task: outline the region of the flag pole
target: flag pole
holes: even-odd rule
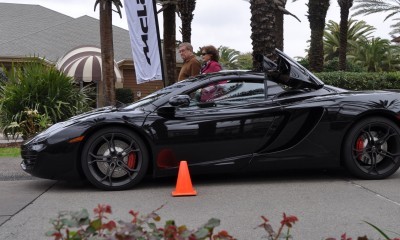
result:
[[[166,87],[165,80],[164,65],[162,51],[161,41],[159,28],[158,15],[156,5],[156,0],[152,0],[153,2],[153,8],[155,19],[157,35],[158,42],[159,54],[160,58],[161,70],[163,86]]]

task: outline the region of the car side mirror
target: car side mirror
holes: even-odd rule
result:
[[[169,103],[171,106],[178,107],[188,107],[190,104],[190,97],[187,95],[178,95],[174,96],[169,99]]]
[[[159,107],[161,108],[157,109],[157,115],[158,115],[164,118],[171,119],[175,117],[175,107],[167,106],[163,107]]]
[[[157,110],[157,114],[162,117],[170,119],[174,119],[176,118],[175,116],[176,108],[179,107],[188,107],[190,104],[190,97],[187,95],[178,95],[174,96],[169,99],[169,104],[172,106],[167,106],[161,107]]]

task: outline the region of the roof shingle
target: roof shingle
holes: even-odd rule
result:
[[[84,16],[77,18],[73,18],[46,8],[38,5],[33,5],[6,3],[0,3],[0,56],[5,57],[17,57],[36,56],[43,57],[47,60],[54,63],[67,52],[76,47],[84,45],[92,45],[100,47],[99,21],[89,16]],[[129,35],[127,30],[115,26],[113,27],[114,49],[114,57],[117,62],[127,59],[132,59]]]

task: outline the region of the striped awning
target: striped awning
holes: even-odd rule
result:
[[[97,82],[102,80],[102,70],[101,53],[101,49],[97,47],[93,46],[80,46],[82,47],[75,48],[70,51],[61,58],[56,65],[59,70],[72,77],[78,82]],[[114,69],[116,80],[116,85],[122,84],[123,80],[122,75],[120,71],[116,62],[114,60]]]

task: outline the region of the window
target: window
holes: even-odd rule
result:
[[[188,94],[191,98],[191,102],[190,107],[215,106],[224,106],[242,104],[253,102],[262,101],[265,99],[264,92],[264,83],[263,79],[236,79],[234,80],[223,80],[217,81],[197,89]],[[269,82],[271,85],[269,89],[269,94],[274,95],[278,92],[284,91],[280,86],[273,83]]]

